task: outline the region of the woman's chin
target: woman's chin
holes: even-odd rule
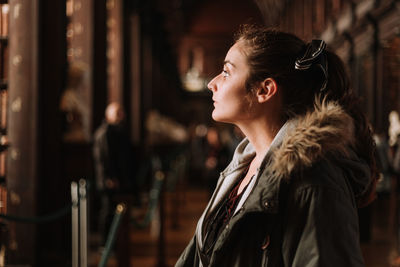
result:
[[[214,111],[212,113],[212,119],[218,122],[222,121],[221,120],[221,116],[217,113],[219,112],[216,112],[215,108]]]
[[[229,123],[231,121],[227,118],[225,117],[227,116],[222,116],[222,114],[219,114],[214,110],[212,114],[212,119],[217,122]]]

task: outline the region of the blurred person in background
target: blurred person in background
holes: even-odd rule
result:
[[[67,85],[61,96],[60,103],[60,109],[63,115],[63,140],[66,142],[83,142],[89,139],[87,131],[87,122],[85,119],[86,114],[88,113],[88,109],[82,99],[81,90],[79,90],[83,84],[88,68],[83,62],[77,61],[78,62],[73,62],[68,66]]]
[[[122,106],[116,102],[112,102],[107,107],[105,113],[105,119],[95,132],[94,137],[93,152],[95,168],[95,176],[96,188],[100,196],[100,205],[98,230],[102,236],[102,242],[104,243],[111,224],[117,202],[114,198],[116,194],[123,193],[133,194],[134,197],[137,197],[137,189],[134,183],[132,148],[131,144],[124,122],[125,114]]]
[[[219,122],[231,123],[239,127],[246,137],[236,148],[232,161],[221,174],[213,195],[198,223],[194,236],[176,263],[176,267],[205,267],[292,266],[297,267],[328,266],[364,266],[359,241],[358,206],[367,205],[375,196],[375,187],[377,176],[374,154],[374,143],[369,125],[358,104],[358,99],[350,88],[349,80],[342,62],[336,54],[327,50],[325,42],[316,39],[306,43],[294,35],[266,28],[246,25],[238,32],[234,45],[227,52],[222,71],[207,85],[213,94],[214,107],[212,118]]]

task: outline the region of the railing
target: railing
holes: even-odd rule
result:
[[[88,248],[87,243],[88,232],[87,211],[87,193],[86,182],[83,178],[79,181],[79,185],[75,182],[71,182],[71,189],[72,211],[71,217],[72,237],[72,267],[87,267]]]
[[[28,223],[39,224],[51,222],[61,218],[71,213],[72,243],[72,267],[88,267],[88,227],[87,190],[87,185],[86,180],[82,179],[78,182],[71,182],[71,204],[53,213],[38,217],[22,217],[5,214],[0,214],[0,218],[11,221],[22,223]],[[125,204],[121,203],[117,205],[117,206],[112,224],[109,232],[104,252],[103,252],[99,266],[106,266],[107,261],[115,241],[118,228],[119,227],[121,218],[125,212]]]
[[[46,215],[35,217],[22,217],[5,214],[0,214],[0,218],[20,223],[26,223],[41,224],[51,222],[59,219],[71,213],[72,243],[72,267],[88,267],[88,235],[89,231],[88,226],[88,183],[83,178],[77,182],[71,182],[71,203],[68,205],[52,213]],[[152,175],[153,179],[152,187],[149,193],[149,202],[143,219],[131,217],[131,224],[138,228],[148,227],[157,212],[157,207],[159,207],[160,219],[160,226],[158,260],[158,266],[164,266],[164,233],[163,229],[164,217],[164,202],[159,200],[163,197],[163,192],[164,188],[170,191],[175,190],[175,186],[179,179],[183,175],[187,160],[182,154],[175,155],[168,160],[169,167],[164,169],[160,158],[156,156],[152,158]],[[108,233],[106,242],[98,267],[105,267],[106,265],[116,240],[118,230],[121,224],[122,218],[126,212],[127,207],[125,203],[119,203],[116,208],[113,220]],[[164,183],[168,180],[168,184]]]

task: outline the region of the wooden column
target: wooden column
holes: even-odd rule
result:
[[[304,32],[303,36],[307,42],[309,40],[313,37],[313,24],[312,26],[313,20],[313,16],[312,18],[313,13],[312,12],[314,7],[313,6],[312,0],[304,0],[303,9],[303,18],[304,16],[303,23],[303,32]]]
[[[107,32],[106,23],[107,16],[106,7],[106,0],[95,0],[94,3],[94,33],[93,62],[93,120],[93,124],[92,133],[100,125],[104,118],[104,112],[106,107],[107,101],[107,74],[106,69],[107,65],[106,50],[106,36]]]
[[[37,216],[44,216],[60,209],[71,203],[70,194],[70,183],[64,179],[62,164],[62,115],[60,111],[60,97],[65,86],[66,70],[66,5],[64,1],[40,0],[39,5],[40,12],[39,25],[29,25],[25,27],[38,27],[39,35],[39,46],[36,53],[40,56],[37,63],[31,70],[37,69],[39,73],[38,89],[39,95],[37,105],[39,112],[36,124],[39,135],[36,142],[39,146],[36,156],[38,167],[36,187],[37,187],[37,200],[35,204],[37,208]],[[55,221],[37,225],[36,258],[35,266],[47,266],[53,264],[56,257],[60,261],[68,261],[70,252],[70,234],[66,230],[70,230],[70,219],[66,216]]]
[[[325,26],[325,1],[323,0],[313,0],[315,9],[314,10],[315,13],[313,17],[313,30],[315,34],[319,35],[323,30]]]
[[[107,0],[107,56],[108,64],[107,68],[108,92],[108,100],[123,103],[123,59],[122,61],[123,52],[123,0]]]
[[[294,11],[295,19],[294,17],[295,22],[294,27],[294,33],[301,38],[304,38],[304,14],[303,12],[304,4],[303,0],[296,0],[298,1],[294,1],[294,5],[295,13]]]
[[[131,100],[131,111],[130,109],[131,117],[131,138],[132,142],[136,145],[140,144],[142,139],[142,135],[141,131],[143,123],[142,118],[142,105],[141,101],[142,97],[141,90],[141,41],[140,20],[140,17],[138,13],[134,13],[130,18],[130,27],[131,31],[130,38],[130,43],[132,48],[130,61],[131,71],[131,86],[131,94],[130,92]]]
[[[8,172],[7,185],[9,191],[8,212],[13,215],[26,217],[36,215],[36,198],[38,175],[38,156],[39,152],[38,135],[38,105],[39,101],[38,72],[38,0],[10,0],[10,34],[9,96],[9,123],[8,132],[10,144],[9,155],[7,165]],[[32,264],[35,260],[35,249],[36,225],[11,223],[9,225],[10,233],[8,259],[8,264]]]

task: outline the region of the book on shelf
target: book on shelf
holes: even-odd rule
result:
[[[7,189],[5,185],[0,185],[0,213],[2,214],[6,214],[7,212]]]
[[[8,36],[9,22],[9,4],[1,4],[0,7],[0,36],[3,37],[3,38]]]

